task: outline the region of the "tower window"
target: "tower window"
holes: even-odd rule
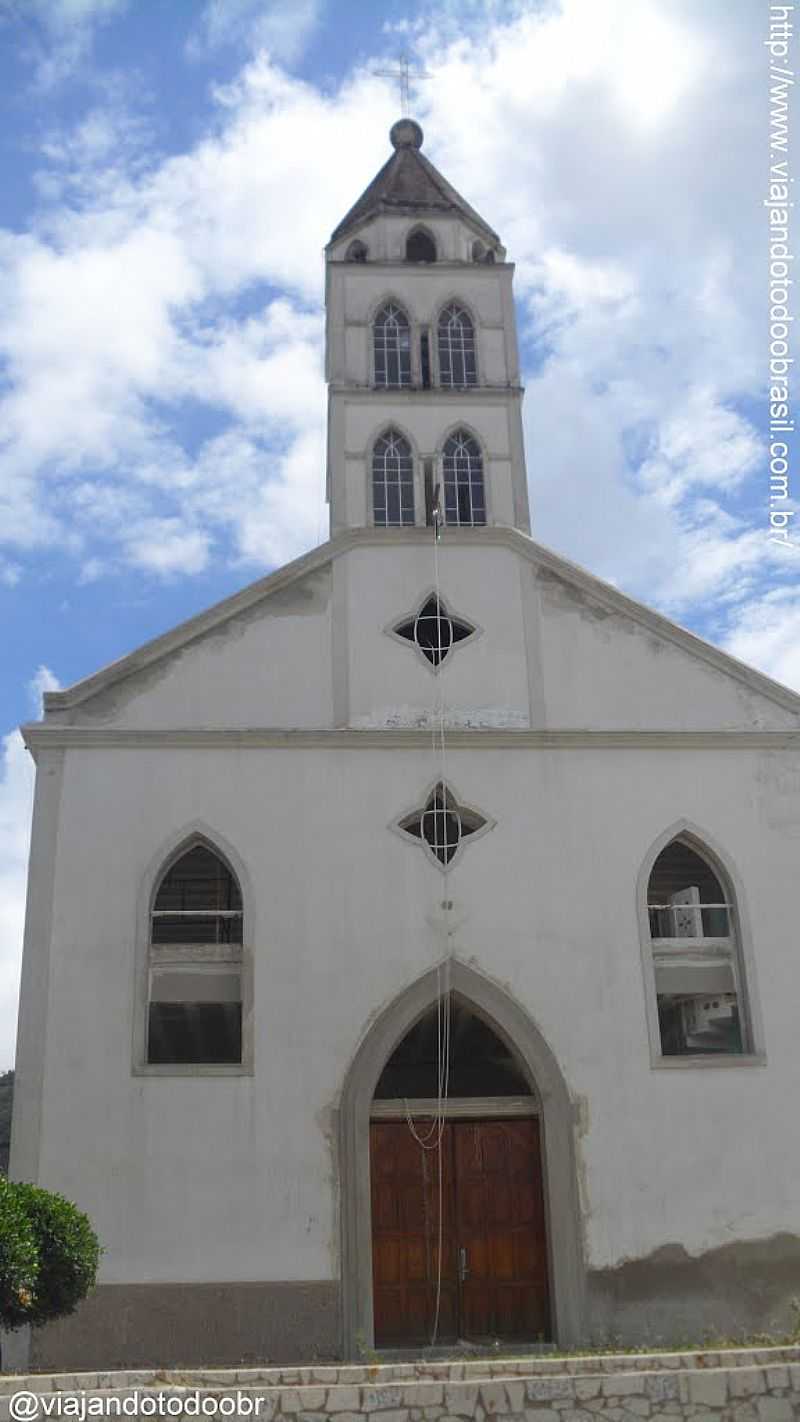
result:
[[[396,387],[408,386],[411,382],[411,354],[409,322],[403,310],[390,301],[377,313],[373,326],[375,381],[376,385]]]
[[[346,262],[361,263],[365,263],[368,258],[368,248],[364,242],[356,239],[347,247],[345,258]]]
[[[465,526],[486,525],[486,515],[482,455],[477,441],[465,431],[458,431],[448,438],[443,451],[443,470],[445,522],[450,525]]]
[[[153,904],[150,937],[147,1048],[147,1061],[152,1064],[239,1064],[242,1059],[242,986],[241,979],[243,924],[242,898],[237,880],[218,855],[202,843],[194,843],[163,875]]]
[[[474,327],[468,313],[457,304],[452,303],[441,312],[438,323],[438,342],[440,379],[443,386],[460,387],[475,385],[477,381]]]
[[[436,247],[432,237],[422,229],[417,229],[408,235],[406,246],[406,260],[410,262],[417,262],[434,263],[437,258]]]
[[[412,452],[408,442],[397,430],[389,429],[377,440],[373,448],[372,469],[374,523],[378,526],[409,526],[415,523]]]

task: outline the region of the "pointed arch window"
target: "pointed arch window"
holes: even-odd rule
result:
[[[464,387],[477,384],[475,337],[473,324],[467,312],[455,302],[442,309],[438,322],[438,346],[440,382],[443,386]]]
[[[403,309],[392,302],[388,302],[378,311],[373,324],[374,367],[375,384],[381,386],[402,387],[411,385],[411,349],[409,321]]]
[[[660,1052],[663,1057],[688,1056],[740,1055],[750,1050],[742,960],[737,933],[737,916],[732,890],[699,845],[679,836],[662,849],[653,866],[647,887],[647,909],[654,976]]]
[[[159,1065],[176,1064],[195,1065],[239,1064],[242,1060],[242,974],[243,908],[240,887],[230,868],[210,846],[198,841],[183,851],[161,876],[153,901],[150,919],[148,978],[147,1063]]]
[[[466,431],[459,430],[449,437],[444,446],[442,462],[445,522],[450,525],[465,526],[486,525],[486,512],[482,453],[476,439]]]
[[[373,448],[372,463],[373,513],[375,526],[411,526],[415,521],[413,467],[412,451],[408,440],[395,429],[389,429],[377,439]]]

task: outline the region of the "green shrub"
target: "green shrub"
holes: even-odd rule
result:
[[[16,1329],[29,1320],[39,1271],[39,1253],[36,1235],[33,1225],[14,1187],[4,1177],[0,1177],[0,1326],[8,1330]]]
[[[39,1256],[39,1269],[26,1319],[35,1326],[72,1312],[94,1284],[101,1250],[97,1238],[86,1215],[61,1195],[27,1183],[15,1183],[11,1187],[20,1206],[29,1219]]]

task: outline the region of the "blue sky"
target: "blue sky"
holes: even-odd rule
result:
[[[535,536],[777,678],[800,688],[798,551],[768,543],[765,451],[767,87],[764,6],[740,0],[564,0],[390,5],[379,0],[0,0],[0,138],[4,179],[0,194],[0,587],[4,652],[0,712],[0,1067],[11,1057],[32,773],[14,726],[36,714],[40,690],[76,680],[323,539],[325,393],[322,375],[322,249],[332,228],[388,155],[387,129],[398,114],[397,89],[374,73],[406,50],[427,77],[416,86],[412,110],[426,129],[425,151],[501,235],[517,267],[516,294],[526,387],[525,426]]]

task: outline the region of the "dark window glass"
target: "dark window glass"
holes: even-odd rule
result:
[[[360,240],[354,240],[347,249],[345,260],[349,262],[365,263],[368,258],[368,250],[366,245]]]
[[[486,820],[477,812],[460,807],[443,782],[439,782],[433,789],[422,811],[415,811],[400,822],[400,828],[416,838],[423,839],[442,864],[448,865],[455,855],[462,839],[474,833],[486,824]]]
[[[452,993],[450,1000],[448,1071],[448,1096],[453,1097],[500,1096],[525,1096],[531,1094],[531,1089],[522,1069],[505,1043],[501,1041],[489,1025],[471,1011],[467,1004]],[[436,1098],[439,1090],[439,1064],[441,1032],[438,1009],[435,1005],[410,1030],[393,1052],[384,1068],[375,1091],[375,1099],[420,1098]]]
[[[482,455],[476,440],[464,431],[459,431],[447,440],[443,453],[443,467],[445,518],[447,524],[462,526],[484,525],[486,521]]]
[[[408,526],[414,524],[413,460],[410,446],[407,440],[395,430],[389,430],[376,441],[373,451],[372,470],[374,523],[379,526]]]
[[[473,626],[449,614],[444,603],[433,595],[425,602],[416,616],[397,625],[394,630],[400,636],[415,643],[433,666],[438,666],[443,662],[454,645],[472,634],[475,630]]]
[[[692,1055],[712,1053],[724,1053],[741,1054],[744,1049],[736,994],[725,993],[699,995],[659,995],[657,1000],[662,1054],[667,1055]]]
[[[155,1064],[236,1064],[241,1062],[241,1003],[173,1002],[152,1002],[149,1009],[148,1062]]]
[[[242,944],[242,901],[238,884],[228,868],[210,849],[197,844],[177,860],[162,879],[155,899],[152,920],[152,943],[157,944],[208,943]]]
[[[422,385],[424,389],[430,388],[431,381],[430,374],[430,343],[428,331],[422,333],[420,340],[421,378]]]
[[[410,262],[425,262],[432,263],[436,261],[436,248],[433,240],[424,230],[416,230],[409,235],[406,245],[406,259]]]

